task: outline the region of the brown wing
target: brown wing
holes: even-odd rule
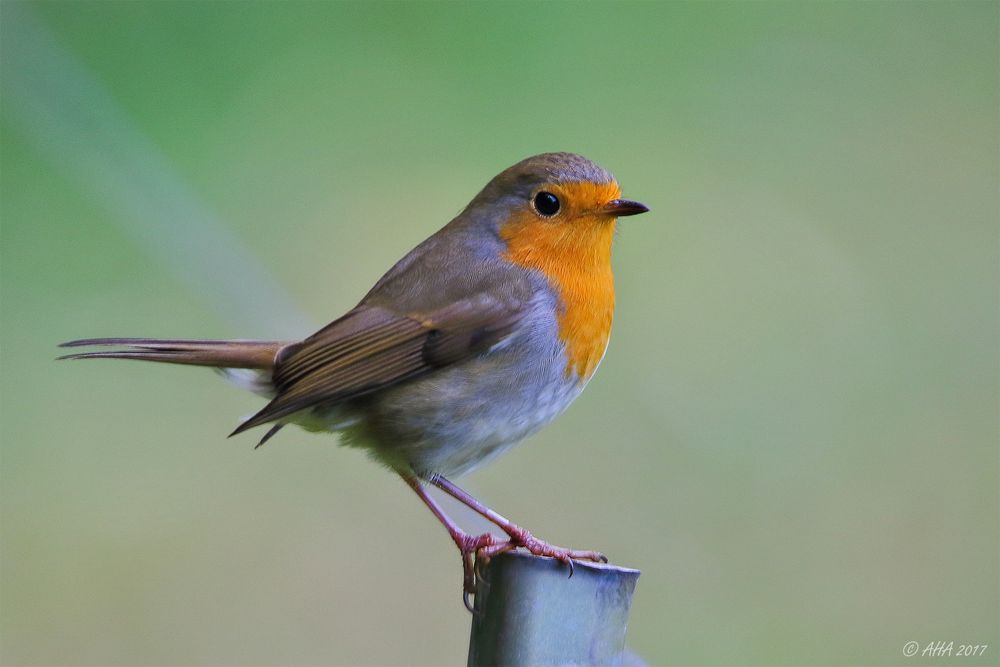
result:
[[[273,379],[278,394],[267,406],[236,429],[234,434],[318,405],[333,404],[365,395],[481,353],[513,333],[521,318],[522,307],[485,295],[478,295],[429,313],[400,314],[383,307],[361,305],[302,342],[285,347],[278,354]]]

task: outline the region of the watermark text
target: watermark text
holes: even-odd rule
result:
[[[964,644],[951,641],[933,641],[922,643],[915,641],[909,641],[903,647],[903,655],[907,657],[972,657],[985,655],[989,644]]]

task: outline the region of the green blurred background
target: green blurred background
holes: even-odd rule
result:
[[[622,222],[616,250],[619,306],[609,354],[589,390],[558,422],[463,484],[495,507],[553,542],[603,550],[617,563],[642,569],[628,638],[632,648],[652,664],[903,664],[906,641],[991,644],[986,656],[962,664],[995,664],[1000,651],[998,505],[998,3],[652,4],[4,3],[2,25],[2,653],[5,665],[363,665],[464,663],[470,618],[461,605],[459,560],[445,532],[399,480],[333,439],[289,429],[256,453],[253,437],[224,438],[260,402],[201,370],[116,363],[53,363],[58,341],[89,336],[289,337],[303,335],[352,306],[390,264],[454,215],[493,174],[527,155],[549,150],[579,151],[606,167],[653,213]]]

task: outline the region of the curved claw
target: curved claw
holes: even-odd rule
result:
[[[477,536],[460,533],[453,535],[462,557],[464,577],[463,586],[463,604],[471,613],[476,614],[472,598],[476,594],[479,583],[489,584],[485,569],[491,558],[515,549],[524,548],[534,555],[552,558],[566,564],[569,570],[567,578],[572,578],[575,572],[575,560],[584,560],[607,563],[608,559],[604,554],[594,551],[574,550],[556,546],[535,538],[530,532],[517,526],[510,525],[503,528],[510,539],[502,542],[494,535],[486,533]]]
[[[470,613],[474,614],[476,613],[472,604],[470,600],[470,595],[469,591],[465,590],[463,592],[463,602],[465,607]]]
[[[478,566],[479,554],[485,549],[495,545],[497,541],[496,537],[488,533],[476,536],[464,535],[456,541],[458,542],[463,565],[463,598],[466,608],[471,609],[468,598],[476,593],[477,579],[479,575]]]

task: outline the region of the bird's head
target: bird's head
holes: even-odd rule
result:
[[[545,278],[559,300],[558,328],[567,359],[567,373],[585,381],[593,374],[604,353],[610,332],[614,307],[614,283],[611,262],[611,249],[617,218],[647,212],[644,204],[621,198],[620,186],[608,172],[582,156],[570,153],[545,153],[525,159],[497,175],[470,204],[461,217],[484,226],[505,243],[504,259],[517,266],[539,273]]]
[[[641,203],[621,198],[621,190],[616,180],[606,171],[583,156],[571,153],[558,152],[532,156],[508,168],[495,177],[470,204],[465,212],[492,226],[522,264],[536,266],[563,261],[610,262],[610,251],[617,217],[643,214],[650,209]]]

